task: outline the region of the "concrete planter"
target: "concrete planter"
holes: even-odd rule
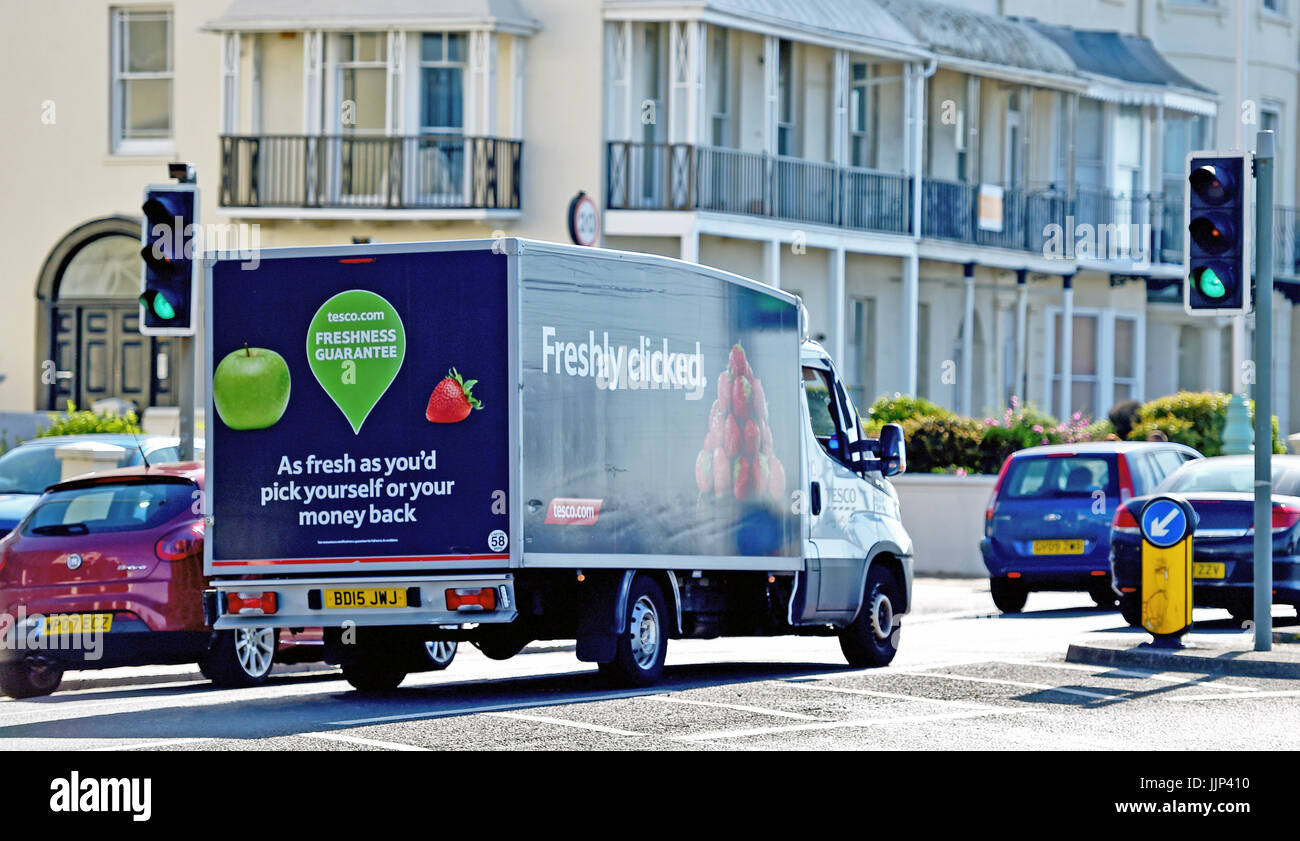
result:
[[[902,474],[891,479],[899,494],[903,522],[913,540],[916,575],[941,575],[977,578],[987,576],[978,544],[983,536],[985,509],[997,477],[993,475]]]

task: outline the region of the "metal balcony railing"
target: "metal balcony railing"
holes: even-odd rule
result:
[[[897,234],[910,233],[910,182],[906,175],[730,149],[677,144],[612,141],[607,144],[607,209],[707,210]]]
[[[222,136],[221,205],[225,207],[270,208],[440,209],[519,209],[520,203],[522,141],[499,138],[448,135],[382,136],[346,135]]]

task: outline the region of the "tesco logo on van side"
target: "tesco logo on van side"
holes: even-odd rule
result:
[[[577,525],[593,525],[597,522],[604,499],[554,498],[549,502],[545,524]]]

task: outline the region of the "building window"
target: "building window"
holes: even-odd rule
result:
[[[1103,104],[1097,100],[1082,98],[1078,101],[1075,132],[1076,140],[1076,158],[1075,169],[1076,183],[1081,186],[1100,188],[1104,185],[1104,138]]]
[[[709,71],[708,76],[708,104],[710,115],[710,143],[716,147],[731,147],[730,118],[730,85],[729,74],[730,60],[728,31],[724,28],[711,25],[708,52]]]
[[[387,56],[387,37],[385,33],[339,34],[337,43],[338,57],[339,100],[338,117],[340,131],[350,134],[383,134],[388,124],[387,101],[388,67]]]
[[[791,41],[782,39],[779,43],[778,54],[778,104],[777,127],[777,155],[794,156],[799,153],[796,147],[793,69],[793,45]]]
[[[1279,14],[1283,14],[1283,0],[1262,0],[1262,6],[1264,10]]]
[[[1110,406],[1125,400],[1140,398],[1140,385],[1136,361],[1138,357],[1138,341],[1137,337],[1139,326],[1137,319],[1133,317],[1115,315],[1112,328],[1114,354],[1113,361],[1113,394],[1107,406],[1099,406],[1096,416],[1107,410]]]
[[[857,407],[869,407],[877,395],[874,374],[874,338],[876,334],[876,302],[874,298],[849,298],[849,325],[844,374],[852,400]]]
[[[1054,362],[1051,381],[1051,402],[1053,413],[1059,416],[1079,412],[1091,416],[1097,415],[1099,403],[1098,382],[1098,345],[1099,319],[1098,315],[1074,314],[1072,325],[1072,343],[1069,349],[1062,349],[1063,315],[1058,312],[1054,317]],[[1066,364],[1070,366],[1071,382],[1069,406],[1064,406],[1061,401],[1061,385]]]
[[[917,392],[916,396],[928,399],[933,399],[930,383],[930,321],[930,303],[920,302],[918,306],[917,335],[917,367],[916,374]]]
[[[872,66],[865,62],[853,62],[851,69],[851,82],[849,107],[851,162],[854,167],[874,168],[878,166],[878,95],[879,86],[871,82]]]
[[[1281,105],[1274,103],[1261,104],[1259,116],[1260,120],[1259,127],[1260,131],[1274,131],[1274,149],[1275,159],[1282,159],[1282,143],[1284,139],[1279,131],[1282,123],[1281,116],[1282,109]]]
[[[423,34],[421,41],[420,84],[420,133],[459,134],[464,128],[464,83],[466,63],[466,35],[462,33]]]
[[[1208,387],[1208,383],[1203,382],[1203,331],[1199,326],[1183,325],[1178,328],[1178,357],[1177,386],[1179,391],[1198,391]]]
[[[1049,311],[1051,334],[1048,346],[1050,357],[1048,385],[1050,391],[1047,402],[1051,413],[1065,421],[1076,412],[1091,418],[1104,417],[1109,408],[1123,400],[1142,399],[1144,387],[1144,323],[1139,315],[1117,313],[1112,310],[1075,310],[1072,325],[1072,341],[1069,350],[1062,347],[1063,314],[1060,307],[1051,307]],[[1070,365],[1071,379],[1069,406],[1062,405],[1061,386],[1066,365]]]
[[[153,154],[169,152],[172,147],[172,107],[173,75],[172,12],[168,10],[146,10],[113,9],[111,14],[112,108],[112,149],[117,154]]]

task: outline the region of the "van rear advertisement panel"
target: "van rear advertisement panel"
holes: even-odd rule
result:
[[[799,556],[800,525],[794,494],[799,479],[798,402],[801,397],[797,308],[792,302],[682,266],[527,252],[521,259],[520,286],[523,436],[522,481],[525,553],[566,555]]]
[[[236,261],[216,261],[211,275],[208,442],[212,526],[207,568],[213,574],[281,566],[295,571],[336,570],[346,567],[420,569],[467,561],[508,564],[510,535],[507,256],[484,250],[428,253],[376,252],[366,256],[265,256],[254,270]]]

